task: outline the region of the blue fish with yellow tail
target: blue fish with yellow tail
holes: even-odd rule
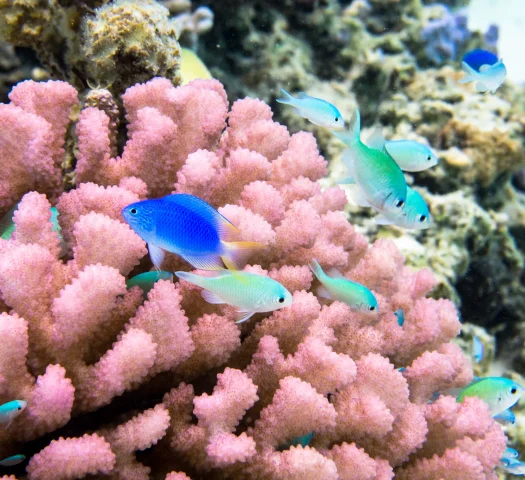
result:
[[[127,206],[122,211],[123,217],[133,230],[147,243],[151,259],[156,268],[160,269],[166,250],[182,257],[195,268],[205,270],[219,270],[225,267],[232,270],[243,268],[249,255],[255,250],[266,248],[262,244],[254,242],[229,242],[230,237],[238,233],[238,229],[207,202],[195,196],[187,194],[173,194],[162,198],[140,201]]]

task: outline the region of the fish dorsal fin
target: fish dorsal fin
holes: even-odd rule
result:
[[[384,137],[380,128],[376,127],[368,138],[366,144],[371,148],[382,151],[385,151],[385,147],[386,141]]]
[[[219,297],[214,293],[209,291],[210,290],[201,290],[201,295],[208,303],[213,304],[223,304],[226,302]]]
[[[206,202],[198,197],[188,194],[172,194],[162,198],[161,200],[173,203],[192,212],[216,227],[220,238],[227,241],[232,239],[239,231],[230,221],[223,216],[214,208]]]
[[[356,184],[352,184],[346,187],[350,197],[355,204],[362,207],[373,207],[366,198],[359,186]]]
[[[182,258],[192,265],[194,268],[202,270],[222,270],[224,267],[223,263],[219,255],[215,254],[201,255],[182,255],[181,253]]]
[[[488,71],[492,66],[487,64],[483,64],[485,65],[480,66],[479,71],[481,73]]]
[[[345,279],[345,278],[341,272],[334,267],[332,268],[331,268],[326,272],[329,277],[336,279]]]

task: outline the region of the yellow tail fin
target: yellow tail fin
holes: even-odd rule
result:
[[[221,258],[228,269],[234,271],[243,269],[247,262],[249,257],[256,251],[264,250],[266,246],[257,242],[252,242],[242,241],[240,242],[222,242],[224,250]]]

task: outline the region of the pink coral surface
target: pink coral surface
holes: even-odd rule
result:
[[[291,136],[285,127],[273,121],[271,109],[261,101],[249,98],[236,101],[229,110],[223,86],[215,80],[199,80],[175,89],[168,80],[158,78],[128,89],[123,97],[129,134],[121,155],[112,158],[110,121],[104,112],[93,107],[82,110],[76,128],[77,141],[76,188],[63,193],[60,170],[69,112],[77,101],[76,93],[65,82],[21,83],[11,93],[12,104],[0,105],[0,121],[4,134],[0,146],[5,174],[0,181],[0,211],[4,212],[20,199],[13,237],[0,243],[0,401],[28,400],[28,407],[7,430],[0,430],[0,458],[14,453],[13,448],[66,425],[79,436],[58,437],[30,459],[25,476],[32,480],[81,478],[88,474],[110,475],[106,478],[183,480],[192,478],[370,480],[405,479],[491,479],[507,440],[482,401],[472,398],[460,405],[450,396],[428,404],[434,392],[464,385],[472,378],[471,365],[451,340],[461,331],[453,303],[425,297],[435,285],[430,271],[410,271],[393,243],[381,239],[372,245],[345,219],[345,193],[337,187],[322,189],[318,181],[327,173],[327,162],[318,152],[314,136],[302,131]],[[123,221],[119,211],[131,202],[172,192],[194,194],[208,201],[240,229],[239,240],[260,241],[267,249],[254,255],[246,269],[278,280],[293,293],[293,306],[236,325],[231,307],[205,303],[195,285],[158,281],[145,300],[139,288],[126,289],[126,279],[151,268],[144,243]],[[374,290],[381,312],[375,319],[351,311],[346,305],[317,298],[308,264],[313,258]],[[50,206],[57,206],[67,253],[62,259],[60,241],[50,221]],[[101,410],[90,431],[75,429],[79,416]],[[178,257],[168,255],[164,269],[189,269]],[[287,446],[293,439],[315,432],[310,446]],[[119,396],[119,417],[105,415],[104,405],[115,405]],[[399,307],[405,311],[405,323],[400,327],[394,313]],[[148,449],[139,463],[134,452]]]

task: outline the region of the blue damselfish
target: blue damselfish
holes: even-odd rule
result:
[[[122,211],[123,217],[131,227],[148,245],[150,256],[155,267],[160,269],[166,250],[179,255],[196,268],[206,270],[220,270],[225,266],[232,270],[243,268],[247,258],[255,249],[261,249],[265,246],[255,242],[229,242],[230,237],[238,233],[238,229],[209,204],[196,196],[185,194],[174,194],[158,199],[144,200],[127,206]]]

